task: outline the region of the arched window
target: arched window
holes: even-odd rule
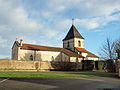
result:
[[[71,46],[69,44],[69,40],[67,46],[67,47]]]
[[[78,46],[81,46],[81,42],[79,40],[78,42]]]
[[[33,55],[30,55],[30,60],[33,60]]]

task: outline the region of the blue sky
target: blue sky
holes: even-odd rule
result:
[[[10,58],[11,56],[11,48],[16,38],[20,39],[24,39],[23,40],[24,43],[28,43],[42,45],[51,46],[62,47],[62,40],[65,36],[70,28],[71,27],[72,19],[73,18],[75,19],[74,24],[78,30],[85,39],[85,48],[90,51],[96,54],[98,54],[100,48],[108,36],[113,41],[119,38],[120,38],[120,0],[68,0],[0,0],[0,58]]]

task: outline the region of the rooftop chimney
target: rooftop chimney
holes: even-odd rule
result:
[[[18,41],[18,39],[17,37],[15,41]]]
[[[20,39],[20,46],[22,46],[22,41],[24,40]]]

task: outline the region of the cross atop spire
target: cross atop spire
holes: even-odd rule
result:
[[[74,18],[72,18],[72,25],[74,25]]]

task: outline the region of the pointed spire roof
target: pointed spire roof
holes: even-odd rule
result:
[[[75,27],[76,26],[72,25],[69,31],[66,36],[63,40],[63,41],[66,40],[71,39],[77,37],[75,38],[79,38],[84,39]]]

